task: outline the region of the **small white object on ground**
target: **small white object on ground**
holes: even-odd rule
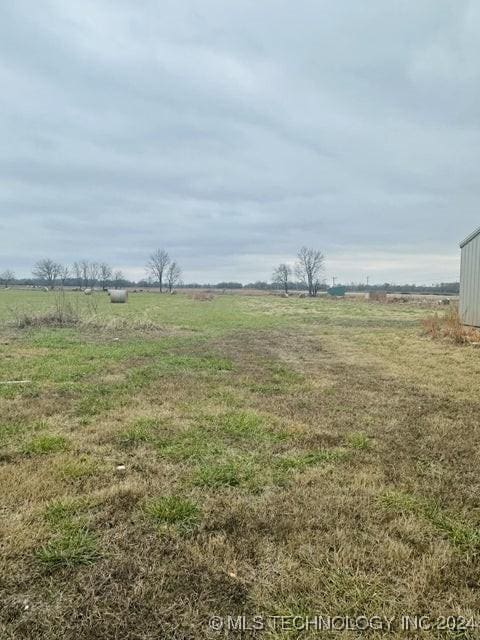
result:
[[[0,384],[7,385],[22,384],[31,383],[31,380],[14,380],[12,381],[0,381]]]
[[[116,470],[119,472],[125,472],[126,470],[126,466],[124,464],[120,464],[116,466]]]

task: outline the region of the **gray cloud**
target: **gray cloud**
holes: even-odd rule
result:
[[[251,279],[268,278],[276,261],[292,260],[298,247],[306,243],[323,249],[327,256],[327,274],[346,280],[434,281],[458,278],[458,241],[479,224],[480,60],[480,5],[474,0],[450,0],[345,2],[308,0],[226,3],[221,0],[147,1],[140,6],[131,0],[51,0],[40,5],[32,0],[4,0],[0,25],[0,139],[0,266],[27,275],[34,260],[47,255],[66,262],[83,257],[106,260],[139,277],[149,251],[163,245],[183,263],[186,280]]]

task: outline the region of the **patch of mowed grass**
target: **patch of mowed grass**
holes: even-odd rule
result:
[[[260,395],[280,395],[293,393],[295,388],[301,384],[304,388],[305,382],[305,376],[278,363],[274,363],[266,366],[266,373],[271,373],[268,378],[260,381],[256,381],[248,385],[249,390]]]
[[[213,355],[196,356],[192,355],[174,355],[163,356],[160,362],[161,367],[167,369],[190,371],[198,371],[202,370],[213,371],[233,371],[233,365],[232,361],[224,357]]]
[[[52,531],[52,536],[48,543],[39,549],[36,553],[37,560],[46,568],[51,571],[57,569],[92,564],[99,556],[96,537],[85,527],[85,510],[88,505],[84,499],[64,498],[50,502],[45,509],[44,516]]]
[[[480,529],[465,523],[452,514],[448,513],[435,503],[414,495],[398,491],[389,491],[379,497],[379,503],[383,509],[390,513],[397,514],[410,514],[427,520],[438,532],[446,537],[453,545],[465,550],[471,550],[480,551]]]
[[[97,461],[84,457],[77,459],[69,459],[57,464],[55,467],[55,473],[59,478],[75,480],[83,478],[90,477],[97,475],[99,468]]]
[[[21,426],[17,424],[13,423],[14,424],[0,424],[0,447],[4,447],[17,437],[21,431]]]
[[[91,500],[106,499],[89,514],[67,504],[52,506],[48,522],[52,539],[44,538],[65,563],[61,551],[68,533],[98,531],[97,547],[108,552],[104,566],[81,571],[81,581],[94,593],[110,593],[124,563],[129,563],[142,594],[153,593],[161,580],[165,611],[172,611],[172,624],[166,615],[164,634],[187,633],[213,609],[225,610],[227,600],[243,603],[243,577],[251,574],[252,555],[260,568],[275,563],[275,572],[258,571],[258,589],[246,591],[246,604],[262,609],[262,593],[277,593],[269,608],[288,602],[293,612],[309,613],[322,592],[326,609],[350,612],[382,607],[388,601],[397,615],[422,598],[421,587],[435,581],[432,608],[442,611],[453,598],[474,609],[475,589],[466,589],[466,581],[477,570],[461,562],[449,564],[447,573],[436,570],[445,563],[445,546],[429,525],[409,520],[425,553],[422,563],[404,542],[385,537],[382,517],[365,518],[359,535],[356,518],[375,480],[389,474],[389,460],[358,450],[344,438],[349,431],[365,429],[382,451],[394,441],[381,416],[395,416],[404,406],[392,391],[393,382],[403,398],[408,396],[410,371],[400,361],[406,351],[387,348],[400,328],[360,319],[361,332],[348,325],[355,307],[320,301],[234,299],[230,296],[207,305],[147,293],[157,326],[164,326],[164,313],[175,328],[196,324],[198,338],[164,346],[162,335],[149,340],[123,326],[119,342],[112,344],[114,333],[83,329],[60,345],[44,340],[45,357],[54,349],[57,355],[41,373],[42,403],[38,403],[38,415],[50,415],[45,433],[55,432],[74,438],[63,428],[83,395],[98,384],[115,385],[121,377],[125,384],[114,388],[105,405],[110,410],[125,399],[133,405],[105,422],[110,427],[106,438],[95,439],[104,422],[84,415],[76,424],[89,420],[93,426],[84,433],[94,438],[95,458],[104,470],[105,487],[93,487],[96,479],[84,483],[95,490]],[[69,571],[39,581],[37,563],[22,562],[16,576],[15,560],[22,555],[29,521],[17,518],[24,500],[15,505],[11,498],[12,528],[26,526],[19,537],[11,536],[12,554],[6,554],[5,568],[12,589],[42,603],[38,624],[50,638],[61,636],[82,596]],[[175,486],[202,507],[201,496],[207,495],[208,511],[216,505],[208,531],[226,531],[227,539],[201,534],[194,541],[175,539],[177,524],[159,523],[156,527],[140,506],[156,490],[146,493],[145,487],[157,485],[159,467],[163,473],[173,471]],[[145,465],[136,466],[125,478],[113,477],[110,467],[120,435],[134,428],[131,410],[150,412],[162,401],[173,418],[144,440],[146,434],[134,429],[127,439],[149,454]],[[116,589],[114,616],[108,599],[96,598],[90,617],[97,619],[105,636],[132,627],[147,638],[152,626],[140,608],[129,607],[128,590]],[[420,434],[427,459],[442,459],[442,474],[432,479],[432,490],[439,493],[449,481],[452,504],[474,490],[463,482],[472,469],[446,456],[426,421]],[[40,460],[11,460],[33,476],[28,481],[29,503],[43,501],[44,475],[74,456],[74,452]],[[223,348],[239,366],[233,373],[183,360],[161,365],[162,355],[185,354],[192,357]],[[144,571],[145,559],[159,552],[157,535],[145,535],[136,547],[126,543],[138,538],[138,525],[152,533],[172,529],[175,554],[168,554],[168,572],[160,561]],[[414,486],[418,481],[408,448],[411,423],[399,422],[398,476]],[[421,356],[430,354],[429,366],[445,373],[435,393],[440,395],[460,369],[458,362],[447,363],[427,340]],[[214,486],[191,487],[192,477],[199,469],[234,460],[240,465],[238,476],[230,473],[213,473]],[[345,463],[318,455],[318,449],[338,446],[338,434],[345,435],[342,443],[348,460],[369,459],[360,480]],[[286,331],[256,333],[258,312],[272,322],[289,312]],[[288,369],[290,363],[305,375],[307,383],[269,367],[272,358],[261,353],[276,353]],[[346,409],[335,413],[323,395],[323,383],[332,385]],[[450,402],[448,407],[432,406],[459,425],[468,414]],[[250,393],[245,382],[265,382],[280,401]],[[197,602],[198,588],[204,596],[181,622],[175,614],[179,599]],[[464,360],[470,386],[463,391],[474,406],[475,362]],[[278,445],[269,435],[285,425],[292,438]],[[306,506],[318,497],[318,512],[331,511],[336,517],[318,519]],[[417,339],[405,334],[412,363],[418,364]],[[224,334],[242,323],[250,328],[245,340]],[[272,483],[274,487],[258,500],[249,490]],[[0,399],[7,423],[16,409],[14,404]],[[253,472],[248,480],[241,477],[242,454]],[[297,312],[301,304],[314,322],[306,327]],[[230,553],[240,538],[252,553]],[[319,359],[314,352],[312,335],[326,347]],[[129,305],[110,306],[104,312],[129,313]],[[231,559],[239,579],[223,576]],[[305,549],[323,571],[305,565]],[[132,317],[144,301],[131,295]],[[374,394],[386,414],[364,400]],[[5,633],[17,634],[17,620],[13,616]],[[166,460],[151,464],[150,447]],[[332,551],[332,544],[349,550],[341,558]],[[65,355],[65,370],[49,378]],[[377,540],[373,569],[371,561],[370,540]],[[392,605],[392,580],[401,587]],[[88,493],[79,490],[82,483],[69,483],[76,495]],[[161,488],[155,496],[177,492],[177,488]],[[4,491],[24,493],[20,482]],[[458,539],[464,534],[441,520]],[[60,378],[70,379],[61,396]],[[215,421],[204,420],[199,411],[215,416]],[[315,432],[319,423],[331,439]],[[235,413],[222,424],[216,416]],[[187,580],[188,569],[202,580]],[[36,413],[36,403],[20,415]],[[371,424],[364,419],[363,411],[375,417]],[[229,304],[237,308],[225,321]],[[284,459],[285,470],[275,465],[278,458]],[[249,528],[243,526],[246,512],[251,520]],[[21,443],[37,434],[23,433]],[[290,612],[286,604],[273,613]],[[375,307],[387,316],[392,309]],[[77,357],[83,360],[82,369],[74,364]],[[392,385],[377,384],[388,377]],[[93,376],[85,377],[90,362]],[[18,403],[19,414],[27,403]],[[25,342],[34,334],[22,334]],[[310,376],[319,382],[309,386]]]
[[[184,374],[190,371],[195,374],[199,374],[203,371],[210,372],[231,371],[232,365],[225,359],[207,356],[203,357],[167,355],[160,357],[158,361],[147,365],[131,367],[127,372],[125,380],[120,382],[93,384],[84,384],[75,390],[79,396],[76,402],[75,414],[80,417],[91,417],[108,411],[117,406],[125,406],[128,402],[131,395],[137,393],[143,389],[147,388],[166,375]],[[129,353],[130,357],[135,357],[137,353]],[[97,368],[102,365],[102,360],[98,361]],[[139,348],[140,355],[144,352]]]
[[[285,366],[277,363],[273,363],[269,368],[273,382],[284,385],[291,385],[303,383],[305,379],[304,375]]]
[[[118,385],[114,385],[100,384],[102,385],[91,386],[84,389],[82,395],[77,402],[75,410],[75,414],[80,417],[91,417],[109,410],[113,408],[116,404],[121,405],[126,404],[127,400],[126,394],[122,397],[122,390]]]
[[[46,434],[37,436],[26,442],[22,448],[22,452],[26,455],[41,455],[61,452],[66,450],[68,448],[69,444],[65,437],[58,435],[48,435]]]
[[[281,395],[288,392],[286,388],[280,384],[271,382],[265,383],[252,383],[248,385],[248,389],[252,392],[256,394],[266,396],[277,395]]]
[[[361,432],[353,432],[346,435],[346,443],[351,447],[355,449],[362,450],[366,450],[370,449],[371,445],[371,441],[369,437],[365,433]]]
[[[4,461],[16,456],[19,452],[26,455],[29,448],[31,443],[27,438],[31,439],[33,434],[48,428],[48,423],[43,420],[36,420],[32,422],[20,418],[16,418],[4,424],[0,425],[0,456]],[[35,440],[32,447],[36,448],[37,444]],[[29,451],[29,454],[34,453]]]
[[[151,382],[150,378],[141,384],[136,374],[139,373],[141,375],[143,370],[133,370],[128,376],[127,381],[83,385],[77,389],[77,397],[74,411],[76,416],[83,418],[89,418],[109,411],[118,407],[125,406],[130,402],[130,398],[142,387]]]
[[[96,538],[91,532],[81,527],[76,527],[72,525],[64,528],[51,539],[47,544],[37,551],[36,557],[41,564],[50,571],[61,568],[69,568],[81,565],[89,565],[95,562],[99,556]]]
[[[0,399],[10,399],[21,398],[32,399],[40,397],[40,390],[37,383],[33,382],[29,382],[24,384],[6,385],[0,385]]]
[[[197,375],[203,373],[228,372],[233,370],[233,365],[231,361],[226,358],[206,354],[202,356],[161,353],[151,362],[144,366],[135,368],[128,373],[128,385],[137,388],[141,388],[146,386],[157,380],[166,376],[189,374],[192,373]]]
[[[236,460],[220,462],[212,462],[208,464],[204,464],[195,470],[192,481],[194,485],[198,486],[211,488],[234,487],[246,487],[252,489],[260,488],[262,484],[260,479],[257,475],[259,471],[251,460],[244,459]]]
[[[168,459],[174,462],[195,461],[203,461],[213,457],[217,457],[225,454],[225,446],[214,434],[205,429],[198,427],[194,427],[186,430],[170,434],[157,439],[155,443],[158,454],[161,458]]]
[[[140,418],[131,424],[129,428],[121,433],[119,437],[121,445],[128,447],[131,446],[137,446],[141,444],[153,441],[155,436],[155,431],[159,426],[159,421],[153,418]]]
[[[316,451],[306,452],[302,452],[292,455],[281,456],[275,459],[275,465],[279,468],[284,470],[301,471],[309,467],[323,464],[340,462],[346,460],[349,456],[348,452],[343,449],[339,448],[337,449],[323,449]]]
[[[259,441],[280,441],[286,439],[289,435],[284,431],[276,430],[267,423],[266,418],[251,411],[240,411],[236,412],[230,412],[216,416],[206,416],[207,424],[213,424],[216,430],[222,433],[237,439],[245,439]]]
[[[74,518],[79,515],[81,511],[86,506],[84,502],[73,498],[66,498],[53,501],[46,507],[44,515],[46,520],[50,525],[61,526],[70,526],[72,523]]]
[[[192,529],[197,523],[200,517],[200,509],[195,503],[187,499],[177,496],[163,496],[159,498],[153,498],[147,501],[144,506],[144,511],[156,524],[165,525],[173,525],[183,530]]]

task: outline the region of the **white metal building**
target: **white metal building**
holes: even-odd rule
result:
[[[480,327],[480,227],[472,233],[460,244],[461,252],[460,293],[460,300],[459,309],[462,322],[466,325]]]

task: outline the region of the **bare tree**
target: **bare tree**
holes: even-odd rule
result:
[[[114,284],[115,288],[118,288],[125,279],[125,277],[122,271],[120,270],[116,270],[113,275]]]
[[[77,281],[78,286],[82,287],[82,274],[83,276],[82,266],[80,262],[75,261],[73,265],[73,270],[74,276]]]
[[[0,274],[0,283],[1,283],[7,288],[12,280],[14,280],[15,276],[14,272],[8,269],[6,270]]]
[[[100,277],[102,288],[105,292],[107,283],[111,278],[112,276],[112,271],[111,267],[107,264],[105,263],[101,263],[100,266]]]
[[[168,289],[171,294],[173,290],[176,285],[177,285],[181,282],[181,278],[182,272],[180,266],[174,261],[169,264],[166,274],[166,278]]]
[[[303,246],[297,254],[297,261],[295,270],[296,274],[300,281],[307,285],[309,294],[311,296],[316,296],[320,285],[320,274],[322,273],[324,265],[324,256],[320,251]]]
[[[272,281],[276,284],[280,286],[284,289],[285,294],[288,294],[288,290],[289,278],[292,274],[292,270],[290,266],[284,263],[280,263],[274,271],[272,275]]]
[[[63,289],[65,284],[65,282],[70,275],[70,267],[67,265],[60,265],[59,276],[61,284],[61,288]]]
[[[100,276],[100,267],[99,263],[95,262],[93,262],[89,264],[88,272],[91,285],[93,287],[98,280]]]
[[[40,279],[46,281],[49,288],[52,289],[54,288],[55,282],[60,273],[61,265],[48,258],[38,261],[34,266],[32,273],[35,277]]]
[[[87,260],[83,260],[80,262],[81,278],[82,276],[83,286],[85,288],[87,288],[89,283],[89,274],[90,270],[89,263]]]
[[[159,288],[160,293],[162,293],[163,278],[165,270],[167,266],[170,262],[170,258],[168,254],[165,250],[161,249],[156,249],[150,256],[148,261],[146,265],[146,269],[147,273],[151,274],[154,279],[158,282]]]

